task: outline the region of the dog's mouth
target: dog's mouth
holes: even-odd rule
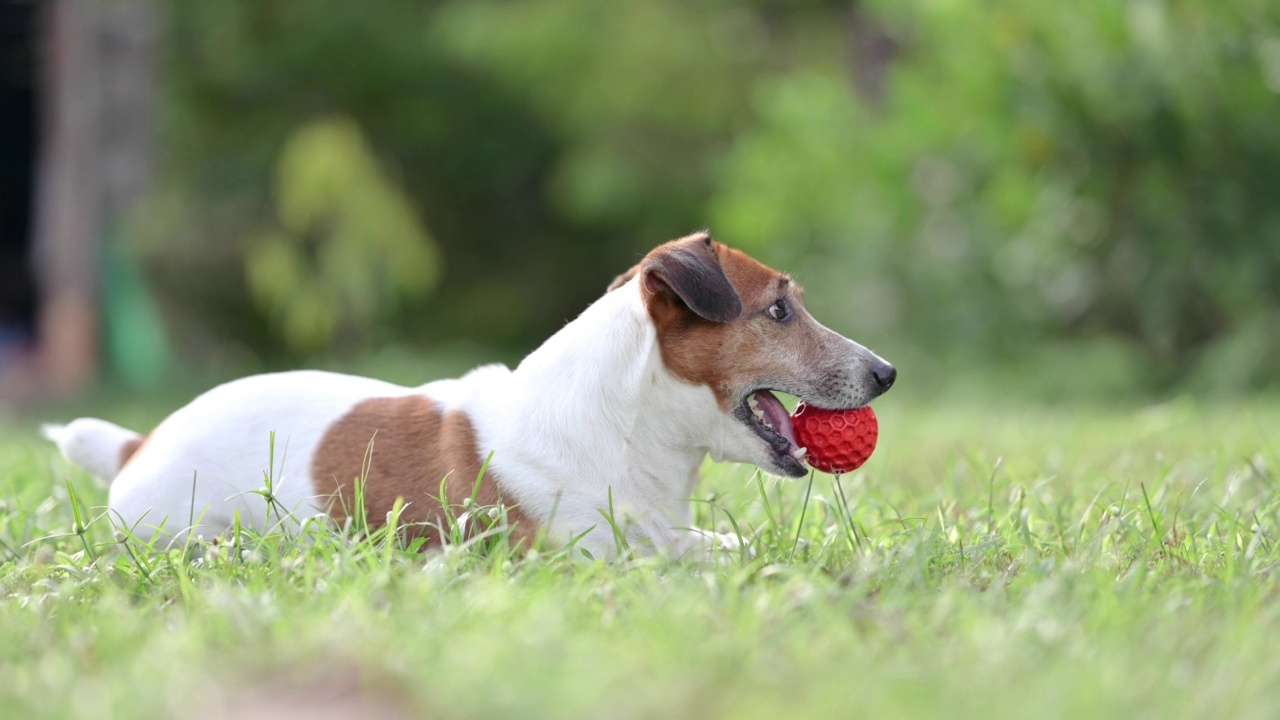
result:
[[[766,443],[775,467],[783,474],[793,477],[802,477],[806,472],[803,462],[806,450],[798,446],[789,413],[778,398],[769,390],[758,390],[748,395],[737,408],[735,415]]]

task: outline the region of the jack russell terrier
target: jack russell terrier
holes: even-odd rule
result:
[[[681,553],[707,534],[692,528],[692,498],[704,458],[750,463],[772,474],[799,478],[806,472],[786,409],[771,391],[786,392],[814,406],[837,409],[862,407],[894,383],[896,370],[873,352],[819,324],[804,308],[802,288],[786,276],[700,232],[659,246],[611,284],[607,293],[512,369],[499,365],[482,366],[461,377],[408,388],[372,379],[318,371],[294,371],[243,378],[217,386],[170,415],[146,437],[103,420],[85,417],[44,431],[67,458],[109,484],[109,508],[137,537],[182,541],[190,532],[212,538],[237,522],[263,532],[277,521],[259,491],[270,476],[276,506],[295,518],[323,513],[342,521],[357,504],[358,485],[369,525],[382,525],[399,499],[404,502],[399,522],[434,545],[449,535],[443,525],[469,506],[505,506],[513,544],[543,533],[553,542],[574,539],[596,556],[614,553],[619,530],[633,547]],[[269,459],[271,433],[275,434],[274,468]]]

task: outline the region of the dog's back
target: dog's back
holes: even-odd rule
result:
[[[238,512],[242,524],[262,530],[282,520],[302,519],[324,511],[332,493],[354,478],[317,478],[316,460],[321,442],[334,437],[328,432],[363,403],[417,398],[447,412],[463,399],[459,380],[443,381],[415,389],[367,378],[317,371],[295,371],[242,378],[213,388],[167,417],[147,437],[97,418],[80,418],[64,426],[47,426],[44,433],[59,446],[65,457],[110,485],[110,508],[140,536],[149,537],[162,527],[164,535],[181,540],[189,531],[211,537],[232,524]],[[343,468],[359,475],[365,456],[390,454],[396,433],[413,424],[411,417],[384,416],[363,435],[346,437],[342,453],[355,459]],[[270,503],[261,491],[270,488]]]

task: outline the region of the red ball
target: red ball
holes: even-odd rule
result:
[[[791,417],[798,446],[807,449],[806,460],[813,468],[830,473],[842,473],[849,472],[863,465],[874,451],[878,437],[878,422],[870,405],[850,410],[830,410],[814,407],[801,403]]]

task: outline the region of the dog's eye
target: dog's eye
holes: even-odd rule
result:
[[[780,299],[769,307],[767,313],[774,319],[780,321],[785,319],[789,316],[790,312],[785,300]]]

